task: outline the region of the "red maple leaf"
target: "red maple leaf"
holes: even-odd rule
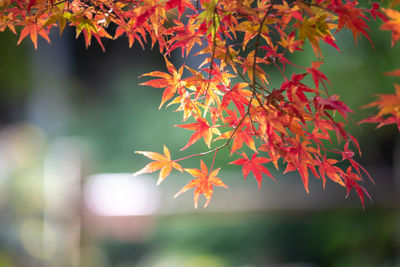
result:
[[[165,8],[166,7],[168,9],[172,9],[176,7],[177,7],[179,15],[179,19],[183,13],[184,12],[186,7],[190,8],[191,9],[195,9],[192,3],[188,0],[169,0],[166,4]]]
[[[231,89],[227,86],[223,85],[218,88],[224,93],[220,107],[221,111],[227,108],[231,101],[233,102],[240,113],[241,116],[244,116],[245,112],[245,107],[249,105],[249,100],[248,100],[251,96],[252,95],[251,91],[244,89],[244,88],[248,87],[248,83],[236,83]]]
[[[328,82],[329,84],[329,81],[326,76],[325,74],[324,74],[320,71],[318,69],[322,63],[323,62],[312,62],[311,65],[312,67],[307,69],[307,72],[311,74],[315,85],[318,90],[320,81],[323,85],[325,88],[324,80]]]
[[[362,181],[362,179],[353,172],[352,173],[352,168],[349,166],[346,173],[344,178],[346,187],[347,193],[346,197],[348,197],[350,192],[353,187],[359,197],[363,207],[364,209],[364,202],[365,194],[372,202],[372,199],[368,192],[364,187],[359,185],[356,181]]]
[[[342,175],[343,177],[344,173],[339,167],[333,165],[338,162],[338,161],[334,159],[326,159],[326,156],[319,166],[319,172],[321,176],[323,182],[323,186],[325,189],[325,185],[326,181],[325,175],[333,181],[340,184],[340,185],[345,186],[341,177]]]
[[[326,99],[319,96],[314,97],[314,104],[318,107],[323,109],[330,110],[338,111],[343,117],[347,122],[347,114],[353,112],[345,103],[339,100],[339,96],[335,95],[333,95]]]
[[[251,171],[258,183],[258,187],[261,188],[262,178],[262,173],[266,174],[267,175],[272,179],[276,182],[276,180],[270,173],[267,168],[262,165],[262,164],[270,162],[271,160],[267,158],[263,157],[257,157],[257,153],[254,153],[251,159],[248,158],[246,154],[242,151],[242,156],[243,158],[235,160],[229,163],[230,164],[243,165],[242,170],[245,181],[247,177],[247,176]]]
[[[231,150],[231,155],[237,150],[241,148],[242,148],[244,142],[250,149],[251,149],[255,152],[258,152],[257,151],[254,140],[252,136],[253,135],[254,135],[253,131],[245,130],[237,130],[236,132],[232,131],[228,131],[224,133],[214,140],[223,139],[233,139],[233,142]]]
[[[306,192],[309,193],[308,183],[309,181],[309,175],[308,168],[315,175],[313,176],[319,177],[318,173],[316,172],[315,167],[318,161],[314,158],[320,157],[320,152],[318,148],[315,148],[310,140],[301,140],[298,136],[296,139],[292,138],[287,140],[291,145],[286,148],[285,149],[287,153],[285,160],[288,162],[284,173],[297,170],[300,175],[304,185]]]
[[[175,20],[173,21],[178,25],[171,28],[171,29],[176,35],[170,39],[170,45],[168,52],[172,51],[180,47],[181,49],[182,57],[185,57],[185,52],[187,57],[195,44],[201,46],[202,42],[202,35],[197,32],[196,31],[193,24],[195,20],[190,20],[185,26],[181,21]]]
[[[338,24],[337,29],[335,33],[339,32],[345,26],[352,31],[353,36],[356,44],[357,44],[358,36],[361,34],[368,39],[372,46],[373,45],[372,41],[370,37],[367,32],[369,28],[365,20],[369,19],[363,14],[363,9],[356,7],[356,2],[350,1],[346,1],[346,4],[343,4],[341,0],[337,1],[332,1],[334,4],[334,11],[338,17]]]
[[[221,134],[217,128],[210,126],[207,120],[201,117],[196,118],[197,123],[193,123],[182,125],[174,125],[177,127],[183,128],[195,131],[190,138],[188,142],[181,150],[181,151],[187,148],[196,142],[203,137],[206,144],[209,148],[212,140],[213,133],[217,134]]]
[[[361,172],[360,169],[368,176],[372,183],[373,182],[374,184],[374,181],[370,175],[365,168],[352,158],[355,154],[352,150],[349,149],[349,142],[347,142],[344,146],[344,151],[341,151],[336,149],[334,150],[340,151],[340,152],[342,156],[343,160],[348,160],[353,167],[355,170],[356,168],[357,173],[361,176]]]
[[[371,9],[369,10],[368,11],[373,18],[375,20],[378,16],[381,20],[385,21],[389,20],[388,19],[383,13],[379,11],[380,7],[380,4],[376,2],[375,1],[372,5]]]

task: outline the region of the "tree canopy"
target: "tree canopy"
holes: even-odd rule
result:
[[[326,64],[320,45],[324,42],[340,52],[335,36],[339,31],[350,30],[356,46],[359,38],[366,38],[373,45],[369,32],[369,21],[379,21],[381,30],[392,32],[392,47],[400,38],[400,13],[395,10],[400,1],[394,0],[384,3],[382,8],[380,3],[361,4],[356,1],[344,0],[195,0],[25,0],[0,0],[0,32],[8,29],[19,36],[18,45],[29,36],[36,49],[38,34],[50,43],[49,32],[54,28],[58,28],[61,35],[67,25],[76,28],[76,37],[83,34],[87,48],[91,45],[93,37],[104,50],[102,39],[127,38],[130,47],[137,41],[143,48],[145,43],[150,43],[152,47],[158,46],[159,52],[164,55],[167,72],[155,71],[143,75],[152,78],[142,85],[164,89],[160,107],[174,106],[176,111],[182,111],[183,124],[176,126],[193,132],[181,150],[186,150],[200,140],[208,147],[203,151],[179,158],[173,158],[165,145],[162,154],[148,151],[136,151],[153,161],[134,174],[151,173],[160,170],[158,185],[175,169],[195,177],[174,196],[194,188],[194,203],[197,208],[199,196],[204,194],[206,207],[212,196],[214,186],[227,187],[217,175],[220,169],[214,167],[215,158],[222,149],[228,149],[232,158],[230,164],[241,165],[244,179],[251,173],[260,187],[264,177],[275,180],[267,167],[284,168],[284,172],[298,171],[307,193],[310,173],[321,181],[324,187],[328,178],[346,189],[348,195],[353,188],[357,192],[363,206],[365,197],[371,198],[360,182],[367,178],[373,182],[372,177],[353,157],[361,152],[357,139],[345,130],[351,110],[338,96],[330,94],[327,87],[329,79],[320,69],[321,64]],[[378,123],[378,127],[389,124],[397,124],[400,130],[400,85],[395,84],[396,94],[382,95],[365,107],[377,107],[380,111],[375,115],[360,122]],[[310,43],[316,59],[304,66],[295,65],[290,59],[303,50],[305,43]],[[169,56],[178,49],[184,58],[200,56],[201,62],[195,67],[184,64],[178,67],[169,61]],[[182,161],[192,157],[199,157],[200,169],[182,168]],[[200,159],[207,154],[213,155],[213,160],[207,163]],[[280,80],[280,85],[275,87],[270,85],[271,80]],[[400,76],[400,70],[395,70],[386,74]],[[331,142],[335,148],[329,149]]]

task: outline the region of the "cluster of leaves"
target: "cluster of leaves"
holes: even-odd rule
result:
[[[392,124],[396,124],[400,132],[400,84],[394,84],[395,90],[395,94],[380,94],[378,100],[364,106],[367,107],[372,107],[376,106],[379,110],[378,114],[369,118],[362,120],[361,123],[379,123],[378,128],[385,125]],[[392,31],[392,46],[400,40],[400,12],[390,8],[382,8],[383,12],[388,16],[383,18],[384,22],[381,26],[382,30]],[[396,70],[386,73],[387,76],[395,76],[400,77],[400,69],[396,69]],[[400,1],[396,1],[392,4],[398,4]]]
[[[180,190],[176,196],[194,187],[194,200],[196,208],[201,194],[206,198],[206,207],[212,196],[214,186],[227,187],[217,176],[220,169],[214,169],[214,161],[219,151],[229,148],[231,156],[239,157],[230,163],[242,166],[244,178],[251,172],[260,186],[264,174],[275,180],[267,168],[268,163],[277,168],[282,164],[286,165],[284,172],[298,171],[308,193],[309,173],[322,180],[324,187],[327,178],[346,188],[348,194],[354,188],[364,206],[364,196],[370,197],[365,188],[360,185],[364,175],[371,179],[365,169],[352,158],[357,153],[361,154],[357,140],[344,130],[351,109],[335,95],[330,95],[326,87],[329,79],[319,70],[323,57],[319,44],[323,41],[339,51],[334,35],[346,28],[352,32],[355,42],[361,35],[369,40],[367,20],[378,19],[383,21],[382,29],[393,31],[393,43],[400,39],[399,14],[391,8],[385,9],[375,2],[369,7],[362,7],[354,0],[197,0],[193,2],[187,0],[0,0],[0,32],[8,28],[16,34],[16,26],[21,26],[19,44],[28,34],[36,49],[38,34],[50,42],[48,35],[52,27],[58,27],[61,33],[67,24],[76,28],[77,38],[82,32],[88,47],[93,36],[104,50],[102,38],[115,39],[125,34],[131,47],[135,41],[144,46],[145,42],[157,43],[164,57],[168,72],[155,71],[144,75],[155,78],[143,84],[164,89],[160,107],[174,105],[177,111],[183,111],[183,122],[193,121],[177,126],[194,132],[181,150],[185,150],[203,138],[208,150],[173,160],[168,149],[164,145],[164,155],[154,152],[138,151],[153,161],[135,174],[160,171],[158,183],[162,182],[173,169],[186,172],[195,178]],[[371,104],[383,107],[380,113],[369,121],[379,121],[385,124],[395,120],[391,118],[382,122],[383,115],[390,114],[399,122],[399,89],[396,96],[384,97]],[[167,58],[174,50],[180,50],[183,56],[203,55],[205,59],[195,68],[184,65],[177,68]],[[306,42],[310,43],[317,59],[308,66],[298,66],[290,61],[291,56],[301,51]],[[183,168],[178,162],[191,157],[199,157],[211,153],[215,154],[209,167],[200,159],[200,169]],[[266,70],[272,67],[278,71],[282,77],[270,77]],[[274,88],[268,84],[271,78],[282,81],[279,87]],[[336,150],[325,149],[325,144],[337,142]],[[337,166],[342,163],[349,165],[345,171]],[[305,82],[307,76],[312,77],[312,86]],[[286,65],[291,65],[293,70],[288,73]]]

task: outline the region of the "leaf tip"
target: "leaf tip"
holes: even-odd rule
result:
[[[131,177],[135,177],[143,173],[141,170],[139,171],[138,171],[132,174]]]

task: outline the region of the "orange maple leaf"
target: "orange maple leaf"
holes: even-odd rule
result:
[[[141,76],[150,76],[162,78],[160,79],[151,80],[140,84],[145,85],[157,88],[162,88],[166,87],[163,93],[162,100],[159,108],[161,108],[165,102],[172,98],[175,94],[177,90],[183,90],[186,82],[181,79],[183,73],[184,65],[177,71],[173,65],[173,64],[169,62],[165,56],[165,60],[167,67],[169,73],[166,73],[158,71],[154,71],[149,73],[144,74]]]
[[[392,31],[392,47],[400,38],[400,12],[396,11],[397,10],[383,8],[382,9],[390,19],[386,21],[382,24],[380,28],[381,30],[385,30]]]
[[[40,20],[38,23],[34,18],[28,17],[23,23],[24,27],[21,31],[21,33],[19,39],[17,43],[19,45],[24,38],[29,35],[31,40],[34,45],[34,48],[37,49],[37,36],[38,34],[44,38],[50,44],[50,40],[48,36],[48,31],[44,28],[43,27],[44,22],[45,24],[45,20]]]
[[[377,106],[380,110],[377,116],[380,117],[384,115],[393,113],[395,114],[399,114],[400,104],[400,86],[399,84],[395,84],[396,94],[379,94],[379,100],[373,102],[363,106],[365,108],[370,107]]]
[[[198,206],[198,202],[200,194],[204,194],[206,201],[204,207],[207,207],[211,199],[213,192],[213,186],[219,186],[223,187],[228,188],[221,180],[220,178],[216,177],[220,169],[220,168],[214,170],[209,172],[207,167],[201,159],[201,164],[200,169],[183,169],[191,175],[198,179],[194,179],[181,189],[174,197],[175,198],[181,194],[185,192],[190,189],[195,188],[194,193],[194,204],[196,209]]]
[[[254,134],[253,132],[248,130],[247,131],[241,130],[239,130],[234,133],[234,131],[228,131],[224,133],[214,140],[225,139],[233,139],[233,142],[231,150],[231,155],[237,150],[241,149],[244,143],[251,149],[255,152],[257,152],[256,145],[255,147],[255,142],[252,136]]]
[[[364,119],[358,123],[379,123],[377,129],[385,125],[392,124],[396,124],[400,132],[400,84],[394,84],[396,90],[396,94],[379,94],[379,99],[362,107],[365,108],[376,106],[379,110],[378,114],[374,116]]]
[[[2,32],[7,28],[11,30],[14,34],[17,34],[14,23],[12,14],[8,14],[7,16],[3,15],[1,18],[0,23],[0,32]],[[5,3],[4,2],[3,0],[0,4],[1,7],[1,3]]]
[[[384,75],[387,76],[395,76],[400,77],[400,69],[395,69],[397,70],[390,71],[385,73]]]
[[[314,176],[319,177],[315,170],[316,162],[315,157],[319,157],[320,155],[319,149],[312,146],[312,142],[309,140],[300,140],[300,136],[295,138],[291,138],[288,142],[292,143],[292,145],[286,148],[288,154],[285,160],[288,162],[284,173],[297,170],[303,182],[306,192],[309,193],[309,189],[308,185],[309,177],[308,169],[310,169],[314,175]]]
[[[173,168],[174,168],[182,172],[183,172],[183,170],[181,166],[177,163],[175,161],[171,160],[170,153],[167,147],[164,144],[164,155],[155,152],[141,151],[136,151],[135,153],[141,154],[155,161],[148,164],[142,169],[134,173],[133,176],[134,176],[145,173],[151,173],[161,169],[157,183],[158,186],[170,173]]]

